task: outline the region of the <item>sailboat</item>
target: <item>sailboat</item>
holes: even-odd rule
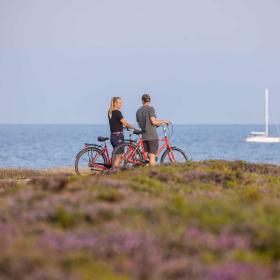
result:
[[[268,106],[269,93],[268,89],[266,89],[265,96],[265,131],[263,132],[251,132],[251,134],[246,138],[246,142],[263,143],[280,143],[280,137],[270,137],[268,132],[269,126],[268,121],[269,123]]]

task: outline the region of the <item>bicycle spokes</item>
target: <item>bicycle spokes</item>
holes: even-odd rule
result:
[[[173,152],[174,151],[169,151],[168,153],[168,157],[170,161],[170,162],[175,163],[176,163],[176,158]]]
[[[81,175],[85,175],[90,174],[97,172],[101,172],[105,170],[107,165],[106,163],[106,159],[104,155],[100,150],[93,148],[88,148],[83,150],[82,150],[77,157],[76,164],[76,172]]]
[[[135,152],[132,148],[128,147],[128,148],[121,157],[122,160],[127,167],[128,164],[132,164],[134,163],[136,159]]]
[[[119,158],[119,163],[121,167],[132,167],[137,165],[141,163],[142,161],[142,155],[138,148],[132,144],[128,143],[124,143],[118,147],[115,151],[114,156],[115,160],[118,160]]]
[[[184,163],[187,161],[187,157],[185,153],[181,150],[175,147],[173,148],[167,149],[163,155],[161,159],[161,163],[168,164],[177,164]]]

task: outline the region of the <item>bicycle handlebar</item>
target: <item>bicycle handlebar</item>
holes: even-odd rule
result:
[[[165,123],[158,126],[156,127],[158,127],[162,126],[163,128],[164,133],[166,134],[166,129],[168,129],[169,135],[170,138],[173,134],[173,123],[171,122],[169,123]],[[125,127],[126,131],[130,132],[130,136],[131,138],[133,134],[138,135],[138,136],[144,133],[145,131],[140,130],[135,128],[129,128]],[[171,132],[170,130],[171,127]]]

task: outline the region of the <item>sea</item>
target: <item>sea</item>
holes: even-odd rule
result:
[[[78,124],[56,125],[7,125],[0,125],[0,168],[21,168],[42,169],[73,166],[76,154],[84,147],[84,143],[98,143],[97,136],[109,136],[109,129],[107,125],[82,125]],[[263,125],[174,125],[173,129],[169,128],[168,135],[173,146],[177,146],[185,151],[189,159],[195,161],[214,159],[231,160],[243,160],[248,162],[280,164],[280,144],[254,143],[246,143],[245,139],[251,131],[264,131]],[[279,130],[277,125],[270,125],[270,135],[279,136]],[[159,136],[163,135],[162,128],[158,128]],[[109,140],[108,145],[111,151]]]

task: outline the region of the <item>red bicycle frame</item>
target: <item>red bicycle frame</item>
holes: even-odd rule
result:
[[[108,170],[110,169],[112,164],[112,160],[109,153],[108,147],[105,140],[104,145],[104,146],[99,145],[95,145],[96,147],[96,148],[100,149],[100,153],[96,153],[96,154],[91,160],[90,158],[89,167],[94,168],[100,168],[104,170]],[[101,165],[97,163],[96,162],[99,156],[103,156],[104,155],[107,160],[108,161],[106,165]],[[85,146],[86,148],[90,146],[91,145],[85,144]]]
[[[167,135],[166,126],[163,126],[164,136],[163,138],[159,139],[160,142],[164,142],[164,144],[159,148],[157,152],[156,157],[160,157],[159,156],[164,149],[168,149],[170,151],[168,154],[170,161],[176,162],[175,156],[174,155],[172,151],[172,148],[169,142],[169,139]],[[141,137],[138,141],[135,146],[137,146],[135,148],[131,148],[128,150],[129,160],[127,160],[131,163],[137,163],[137,161],[135,162],[130,158],[132,157],[133,159],[135,155],[137,150],[140,150],[143,156],[144,161],[147,161],[148,159],[148,154],[145,152],[144,145],[145,140]]]

